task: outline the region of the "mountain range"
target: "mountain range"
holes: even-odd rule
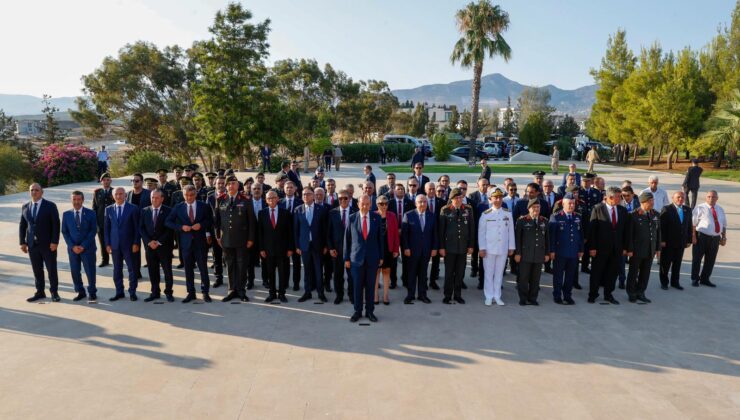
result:
[[[0,94],[0,110],[4,111],[7,116],[17,116],[36,115],[41,114],[44,107],[42,103],[42,98],[29,95],[18,95]],[[59,113],[64,113],[70,109],[76,109],[75,101],[76,97],[60,97],[58,98],[52,98],[50,102],[54,106],[59,109]]]
[[[391,92],[402,102],[409,100],[415,102],[425,102],[429,104],[445,105],[455,105],[460,109],[471,108],[471,96],[472,80],[463,80],[444,84],[436,84],[426,85],[410,89],[397,89]],[[507,106],[507,97],[511,98],[512,107],[516,107],[516,102],[522,91],[527,86],[511,80],[498,73],[494,73],[481,77],[480,108],[498,108]],[[596,85],[590,85],[571,90],[560,89],[553,85],[543,86],[551,93],[550,105],[556,108],[557,112],[585,118],[590,114],[591,107],[595,100]]]

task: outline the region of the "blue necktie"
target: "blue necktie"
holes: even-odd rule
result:
[[[679,218],[681,223],[683,223],[684,217],[683,209],[681,207],[677,207]]]
[[[32,213],[32,218],[35,223],[37,215],[38,207],[38,202],[35,202],[33,206]]]

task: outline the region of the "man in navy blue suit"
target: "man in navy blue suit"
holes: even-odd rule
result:
[[[363,301],[363,295],[365,302],[365,315],[372,322],[377,322],[377,318],[374,314],[374,293],[375,279],[378,267],[382,267],[385,243],[380,227],[380,215],[370,212],[371,203],[370,196],[365,194],[360,197],[359,204],[360,208],[358,212],[350,216],[350,222],[345,232],[344,249],[345,267],[350,269],[353,281],[354,303],[354,312],[349,322],[356,322],[362,317]]]
[[[151,289],[151,293],[144,302],[150,302],[161,298],[160,278],[160,266],[164,274],[165,284],[164,293],[168,302],[173,302],[173,274],[172,265],[173,231],[166,226],[165,222],[171,211],[170,207],[164,205],[164,193],[160,188],[151,192],[152,205],[142,209],[140,221],[140,233],[143,240]]]
[[[211,241],[210,232],[213,225],[213,216],[209,204],[196,200],[196,190],[194,186],[188,185],[183,190],[185,197],[185,202],[178,203],[166,220],[166,226],[179,233],[179,244],[182,248],[182,252],[186,279],[187,297],[181,302],[186,303],[196,300],[196,295],[194,283],[194,265],[197,264],[201,279],[201,290],[204,302],[212,302],[209,292],[210,284],[208,274],[207,256],[209,245]]]
[[[137,206],[126,202],[126,190],[120,186],[114,190],[115,203],[106,208],[105,219],[105,231],[106,251],[112,256],[113,264],[113,279],[117,293],[108,300],[116,301],[124,297],[123,272],[123,263],[126,263],[129,279],[129,289],[130,299],[134,301],[138,300],[136,293],[138,282],[137,272],[140,270],[133,255],[139,251],[140,238],[139,225],[140,210]]]
[[[61,299],[58,294],[57,251],[59,240],[60,230],[59,215],[55,203],[43,199],[43,190],[39,184],[35,183],[29,187],[31,200],[23,205],[21,215],[19,230],[20,247],[22,252],[29,254],[35,281],[36,293],[26,301],[32,302],[45,298],[45,280],[44,265],[48,271],[51,296],[53,301],[57,302]]]
[[[83,207],[84,195],[81,191],[74,191],[71,195],[73,209],[64,212],[62,218],[62,233],[67,245],[71,275],[77,296],[72,301],[79,301],[87,297],[91,303],[97,300],[96,277],[96,253],[97,249],[95,241],[97,230],[97,220],[96,213],[91,209]],[[83,266],[88,282],[87,295],[83,285],[81,272]]]
[[[411,304],[416,297],[421,301],[428,304],[432,302],[427,296],[427,267],[431,258],[437,255],[437,244],[435,220],[434,216],[431,212],[427,211],[428,199],[426,195],[418,195],[416,199],[416,210],[407,212],[404,216],[401,231],[401,246],[404,254],[408,259],[408,294],[404,300],[404,304]]]
[[[302,192],[298,191],[296,183],[292,181],[285,182],[285,197],[279,201],[279,207],[287,210],[292,220],[294,209],[303,204],[303,202],[299,195]],[[300,290],[301,267],[301,257],[297,253],[293,252],[290,258],[292,262],[293,291],[297,291]],[[293,172],[292,168],[289,174]]]
[[[145,188],[143,183],[144,181],[143,175],[139,173],[132,174],[132,189],[127,192],[126,202],[135,205],[140,210],[141,210],[151,205],[151,191]],[[139,250],[135,252],[133,256],[136,269],[137,278],[142,279],[141,270],[141,243],[137,243],[139,246]]]
[[[340,190],[338,198],[339,206],[331,210],[328,217],[327,240],[328,249],[333,261],[334,288],[337,293],[333,304],[339,304],[343,301],[344,295],[344,280],[345,272],[350,273],[345,267],[343,254],[344,250],[344,240],[346,227],[349,222],[350,215],[356,211],[350,205],[350,197],[347,190]],[[350,301],[354,303],[353,288],[351,276],[348,276],[348,287],[347,294],[350,298]]]
[[[293,216],[295,243],[295,251],[301,256],[304,267],[304,294],[297,300],[302,303],[312,298],[312,290],[316,290],[321,301],[327,302],[324,290],[321,268],[321,255],[327,252],[325,241],[326,232],[325,228],[326,220],[326,208],[314,204],[314,192],[309,186],[303,189],[303,199],[304,203],[296,208]]]

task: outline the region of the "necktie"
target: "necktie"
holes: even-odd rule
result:
[[[366,240],[368,235],[367,216],[363,216],[363,222],[362,227],[363,239],[365,239]]]
[[[431,213],[434,214],[434,199],[432,199],[429,201],[430,209]]]
[[[312,206],[309,206],[306,211],[306,215],[307,221],[309,226],[311,226],[312,220]]]
[[[79,229],[81,225],[80,215],[80,211],[78,210],[76,210],[75,213],[75,220],[77,228]]]
[[[548,199],[549,203],[549,206],[552,207],[553,205],[553,194],[549,194],[548,196],[549,200]]]
[[[345,229],[346,227],[346,209],[342,210],[342,224]]]
[[[398,209],[397,214],[398,222],[399,226],[400,226],[402,219],[402,201],[397,200],[397,205]]]
[[[35,202],[33,206],[32,213],[32,218],[34,222],[36,221],[38,206],[38,202]]]
[[[189,217],[190,223],[193,223],[195,219],[193,207],[193,204],[189,204],[191,205],[188,205],[189,209]]]
[[[333,205],[333,201],[334,199],[333,195],[330,195],[329,198],[329,204],[332,205]]]
[[[155,226],[156,226],[158,215],[158,213],[159,209],[154,209],[153,224]]]
[[[122,206],[117,206],[117,219],[119,219],[120,221],[122,210]]]
[[[711,207],[712,215],[714,219],[715,233],[720,233],[720,225],[718,219],[718,217],[716,211],[714,207]]]
[[[616,229],[617,224],[617,220],[616,216],[615,207],[612,207],[611,212],[611,216],[612,228],[615,229]]]
[[[274,229],[276,225],[275,214],[275,209],[271,209],[271,221],[273,229]]]
[[[681,223],[683,224],[684,216],[683,210],[681,206],[677,207],[679,218]]]
[[[230,200],[230,207],[233,207],[234,203],[234,197],[231,197]]]
[[[425,220],[423,212],[421,215],[420,213],[420,224],[421,230],[423,233],[425,225]]]

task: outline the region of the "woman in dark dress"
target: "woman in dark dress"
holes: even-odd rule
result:
[[[390,304],[389,297],[390,273],[392,265],[397,264],[397,258],[399,254],[400,243],[399,234],[399,229],[395,213],[388,211],[388,198],[385,196],[378,196],[376,203],[379,210],[375,212],[381,216],[381,231],[386,241],[386,250],[383,259],[383,264],[378,270],[375,285],[375,302],[379,303],[378,291],[380,276],[383,275],[383,303],[386,305]]]

